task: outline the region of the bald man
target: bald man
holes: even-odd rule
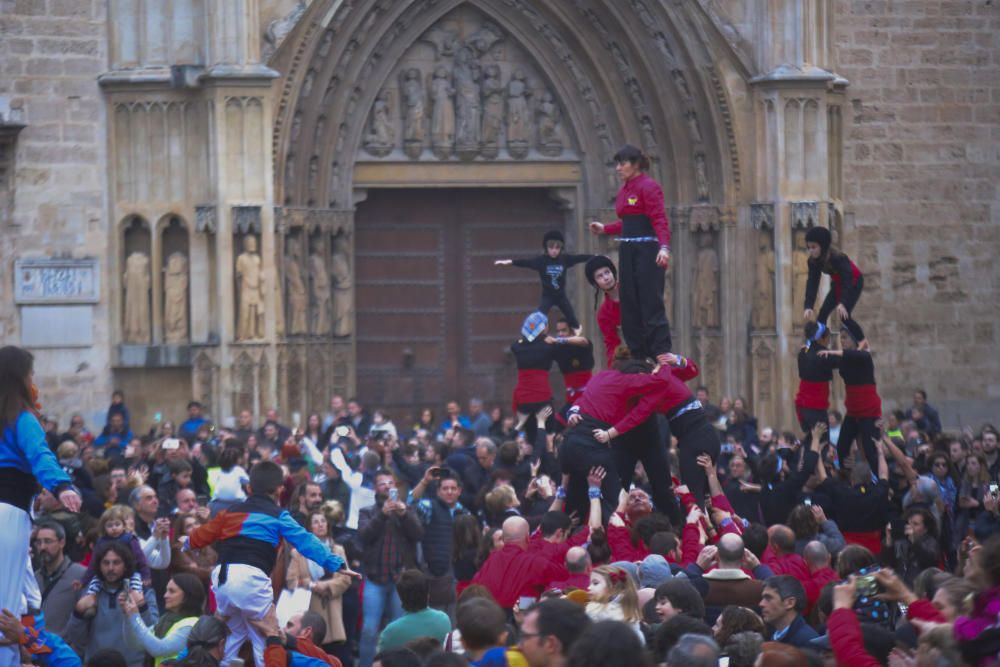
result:
[[[523,597],[537,598],[552,582],[567,579],[568,573],[565,567],[556,564],[534,553],[528,551],[528,541],[530,530],[528,523],[524,518],[515,516],[507,519],[502,526],[503,548],[493,552],[473,578],[472,583],[485,586],[493,595],[498,604],[505,609],[510,609]]]
[[[795,552],[795,535],[790,527],[780,524],[775,524],[768,528],[769,543],[761,562],[769,566],[776,575],[788,575],[792,576],[805,586],[813,579],[808,566],[802,557]]]
[[[807,542],[802,555],[809,569],[811,577],[810,581],[802,583],[806,592],[808,604],[807,613],[818,600],[823,587],[828,583],[839,580],[837,572],[831,568],[832,557],[825,544],[817,540]]]
[[[552,582],[548,588],[565,591],[572,589],[588,590],[590,575],[593,568],[590,556],[585,547],[576,546],[569,549],[565,555],[564,564],[569,576],[562,580]]]

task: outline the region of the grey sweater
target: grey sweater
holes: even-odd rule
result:
[[[123,654],[129,667],[142,667],[145,656],[145,652],[126,641],[125,626],[127,619],[118,604],[117,598],[122,588],[110,590],[104,584],[97,596],[97,611],[95,616],[88,620],[79,616],[74,612],[65,630],[64,639],[76,650],[83,653],[84,662],[99,650],[106,648],[115,648]],[[146,607],[141,613],[142,622],[148,626],[155,624],[159,617],[154,590],[149,588],[144,591]]]

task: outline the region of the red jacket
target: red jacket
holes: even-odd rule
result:
[[[560,567],[564,567],[566,554],[573,546],[583,546],[590,537],[589,525],[564,541],[559,543],[554,543],[546,540],[541,534],[540,530],[536,530],[529,540],[528,552],[541,556]]]
[[[578,573],[572,574],[566,579],[561,581],[555,581],[550,584],[549,588],[557,588],[564,591],[571,588],[574,588],[586,591],[589,588],[590,574]]]
[[[810,611],[817,602],[821,592],[825,585],[831,582],[835,582],[841,579],[834,570],[828,567],[825,567],[813,572],[810,581],[803,584],[807,597],[807,606],[806,615]]]
[[[660,393],[660,386],[665,384],[660,376],[642,373],[628,374],[613,370],[605,370],[595,375],[587,385],[583,396],[575,403],[581,413],[613,426],[619,434],[623,434],[643,422],[651,416],[657,404]],[[632,408],[633,399],[638,397],[638,403]]]
[[[264,653],[264,661],[265,667],[289,667],[292,663],[288,651],[277,638],[269,638]],[[341,661],[337,658],[328,654],[307,640],[296,639],[294,651],[311,658],[317,659],[332,667],[342,667]]]
[[[646,174],[641,173],[623,184],[616,196],[616,213],[620,218],[635,215],[644,215],[648,217],[661,247],[669,245],[670,237],[670,228],[665,209],[663,192],[659,184]],[[621,220],[604,225],[604,233],[609,235],[620,234],[623,226]]]
[[[865,651],[861,627],[856,614],[853,609],[834,609],[827,622],[827,629],[830,641],[836,661],[837,667],[881,667],[881,663]]]
[[[607,365],[610,367],[614,360],[615,349],[622,343],[619,333],[619,328],[621,324],[621,308],[620,301],[616,301],[605,295],[597,313],[597,322],[602,335],[607,357]]]
[[[612,562],[622,561],[635,562],[643,560],[646,556],[650,555],[650,551],[640,537],[637,544],[632,543],[629,527],[630,521],[626,515],[622,513],[617,514],[624,521],[625,526],[608,525],[606,533],[608,542],[612,555]]]
[[[567,578],[568,573],[565,567],[556,565],[544,557],[526,550],[515,544],[508,544],[498,551],[493,552],[473,578],[472,583],[485,586],[493,595],[497,603],[505,609],[511,609],[521,595],[537,597],[546,589],[551,582]]]
[[[775,575],[788,575],[792,576],[801,582],[804,588],[812,583],[812,574],[803,558],[797,554],[788,554],[780,556],[776,555],[770,546],[764,552],[761,562],[770,567]]]

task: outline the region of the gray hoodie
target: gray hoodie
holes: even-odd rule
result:
[[[97,611],[95,616],[89,620],[81,617],[73,612],[65,630],[64,639],[76,650],[83,653],[84,662],[100,649],[113,648],[122,653],[129,667],[142,667],[145,656],[144,650],[134,648],[126,639],[124,624],[127,620],[118,603],[118,595],[123,589],[119,587],[110,591],[105,583],[97,596]],[[155,624],[159,617],[155,593],[150,587],[143,591],[147,606],[141,613],[142,620],[148,626]],[[122,583],[127,584],[127,578]]]

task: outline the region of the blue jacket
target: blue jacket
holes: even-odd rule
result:
[[[19,415],[14,427],[5,427],[0,445],[0,502],[7,503],[28,511],[39,484],[57,496],[65,489],[71,488],[72,482],[48,446],[43,428],[34,414],[26,410]]]
[[[784,634],[780,638],[776,636],[771,640],[793,645],[798,648],[810,648],[812,640],[820,636],[814,629],[805,622],[801,615],[797,615],[795,619]]]

